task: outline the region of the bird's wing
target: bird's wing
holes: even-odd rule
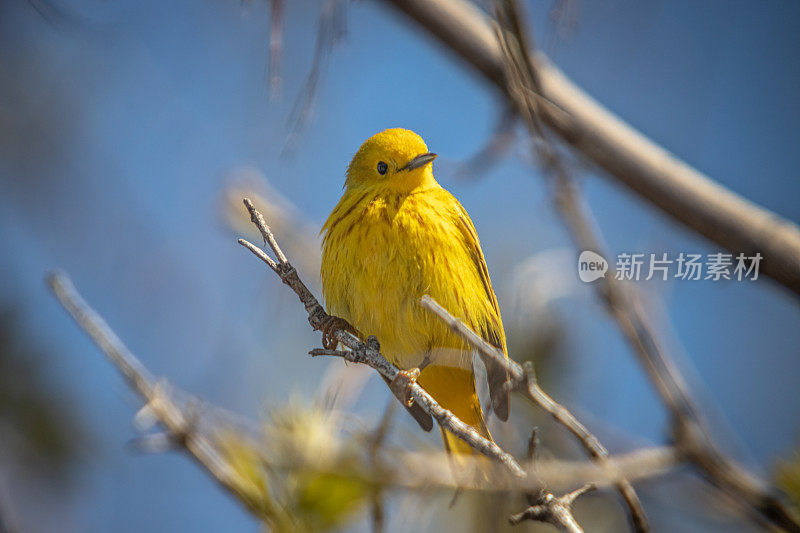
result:
[[[496,296],[493,290],[487,266],[480,245],[477,233],[465,209],[456,200],[458,223],[464,242],[482,283],[486,298],[490,304],[491,311],[487,313],[486,319],[478,321],[478,332],[484,340],[504,353],[508,358],[505,334]],[[508,419],[509,407],[509,391],[505,385],[509,378],[506,368],[495,361],[482,357],[487,370],[487,377],[492,404],[492,408],[498,418],[504,421]]]

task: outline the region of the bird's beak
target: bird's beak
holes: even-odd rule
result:
[[[434,153],[425,153],[415,157],[411,160],[403,167],[398,170],[404,170],[409,171],[423,166],[433,161],[438,155]]]

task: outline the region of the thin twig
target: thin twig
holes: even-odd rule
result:
[[[282,151],[282,155],[287,155],[293,150],[302,132],[312,115],[315,97],[327,62],[332,51],[342,40],[346,32],[345,21],[345,7],[344,0],[324,0],[320,8],[316,41],[312,65],[307,77],[303,91],[298,96],[290,116],[291,129],[286,142]]]
[[[526,455],[530,466],[535,469],[539,442],[537,432],[538,434],[538,428],[534,427],[532,431],[529,439],[527,453]],[[536,505],[541,499],[545,493],[541,491],[538,493],[529,492],[525,495],[529,505]]]
[[[379,455],[381,449],[388,434],[392,418],[397,404],[391,399],[386,407],[378,425],[370,436],[369,443],[369,454],[370,460],[373,470],[378,471],[380,466]],[[384,500],[382,487],[378,486],[373,489],[371,497],[371,521],[373,533],[382,533],[384,530],[385,514],[384,507]]]
[[[269,56],[268,70],[269,84],[269,95],[272,100],[276,100],[280,92],[282,81],[280,68],[283,46],[284,6],[283,0],[271,0],[270,21]]]
[[[512,525],[516,525],[526,520],[533,520],[551,523],[561,530],[571,533],[582,533],[583,531],[572,515],[571,508],[575,500],[580,496],[596,489],[595,485],[590,483],[576,490],[559,497],[549,493],[544,496],[541,503],[531,506],[522,512],[511,516],[508,521]]]
[[[54,272],[47,277],[47,284],[61,304],[76,322],[89,336],[107,356],[120,371],[132,387],[146,400],[150,400],[154,395],[156,380],[153,376],[130,351],[107,324],[83,299],[75,288],[71,280],[64,274],[60,272]]]
[[[421,387],[416,383],[410,383],[408,388],[410,398],[437,421],[440,426],[465,442],[475,450],[498,461],[516,476],[522,477],[526,475],[524,471],[513,457],[490,440],[483,437],[470,426],[466,424],[449,411],[443,408]],[[279,276],[298,296],[308,312],[308,321],[315,330],[319,330],[329,316],[306,286],[300,279],[298,274],[288,261],[263,218],[249,199],[243,199],[245,206],[251,214],[251,218],[276,256],[277,261],[266,262],[264,253],[258,253],[258,248],[243,239],[238,239],[240,243],[269,265]],[[389,362],[382,354],[343,329],[337,329],[333,334],[334,338],[349,349],[341,351],[333,350],[312,350],[310,354],[341,357],[350,362],[367,364],[392,382],[398,375],[399,370]]]
[[[510,381],[507,386],[526,397],[533,403],[546,411],[559,423],[575,436],[595,462],[603,466],[607,465],[608,452],[600,442],[571,412],[548,396],[540,387],[534,373],[532,364],[528,363],[524,368],[488,343],[462,321],[455,317],[429,296],[425,295],[421,300],[421,305],[443,321],[446,325],[479,352],[507,369]],[[646,516],[639,500],[630,482],[621,479],[616,487],[627,503],[636,531],[646,531],[648,527]]]
[[[517,121],[517,117],[513,109],[505,107],[500,113],[493,133],[489,139],[479,150],[460,166],[456,173],[462,179],[475,180],[497,163],[509,150],[513,145],[515,137],[515,128]]]
[[[553,493],[543,488],[537,492],[526,492],[525,496],[530,507],[521,512],[510,516],[508,520],[511,525],[516,525],[526,520],[533,520],[551,523],[559,529],[574,533],[579,533],[583,531],[572,515],[571,510],[571,505],[580,495],[597,488],[595,484],[589,483],[578,489],[560,497],[556,497]],[[536,468],[535,458],[538,445],[537,428],[534,428],[529,439],[527,454],[528,461],[532,468]]]

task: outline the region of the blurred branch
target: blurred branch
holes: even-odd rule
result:
[[[535,150],[545,164],[555,168],[560,162],[556,153],[547,142],[546,134],[538,119],[542,106],[542,100],[528,95],[543,95],[540,90],[529,90],[538,88],[538,81],[527,53],[528,49],[513,0],[499,3],[497,10],[501,25],[497,39],[503,51],[503,65],[505,69],[509,98],[522,117],[534,142]],[[532,385],[528,387],[528,394],[532,401],[540,405],[549,412],[577,437],[583,444],[585,449],[597,460],[603,461],[608,452],[590,432],[568,411],[555,402],[536,384],[532,365],[529,363],[526,374],[532,378]],[[644,532],[649,530],[649,524],[644,510],[636,492],[629,482],[623,481],[616,487],[628,507],[630,518],[634,531]],[[567,173],[562,171],[557,182],[560,189],[567,186]],[[507,36],[508,32],[515,36],[516,41],[511,41]],[[523,80],[528,81],[528,85],[524,84]]]
[[[539,112],[542,122],[584,157],[592,161],[612,177],[684,225],[730,251],[763,254],[762,271],[795,293],[800,294],[800,229],[792,222],[734,193],[686,164],[632,128],[600,105],[573,83],[540,53],[532,59],[540,78],[545,100]],[[507,86],[501,48],[485,15],[466,0],[387,0],[458,55],[486,79],[507,94]]]
[[[241,478],[228,460],[220,454],[215,443],[200,431],[197,422],[198,412],[194,409],[195,401],[184,402],[182,407],[175,399],[177,395],[165,381],[158,381],[130,351],[108,325],[82,298],[66,274],[54,273],[47,278],[47,283],[61,304],[76,322],[105,354],[123,375],[130,385],[145,400],[145,406],[141,412],[151,414],[165,427],[171,440],[187,450],[197,461],[221,486],[234,495],[259,517],[264,515],[263,502],[253,498],[253,494],[242,485]]]
[[[312,113],[315,95],[327,60],[335,47],[342,39],[346,31],[345,7],[344,0],[324,0],[321,6],[319,16],[316,42],[312,64],[303,90],[296,101],[289,122],[293,124],[281,155],[287,155],[293,150]]]
[[[386,407],[379,423],[370,436],[369,441],[369,451],[370,461],[373,469],[377,471],[379,468],[379,454],[389,432],[391,422],[396,406],[393,400],[390,400]],[[384,494],[379,486],[372,494],[371,503],[371,524],[373,533],[383,533],[384,529],[385,514],[384,509]]]
[[[565,490],[590,483],[604,488],[612,486],[622,478],[637,480],[652,479],[671,471],[680,465],[678,456],[671,447],[642,448],[632,452],[610,456],[606,467],[586,461],[548,459],[537,463],[535,469],[526,464],[527,477],[520,477],[495,462],[488,469],[486,459],[477,455],[459,458],[459,479],[454,478],[450,459],[446,453],[429,450],[418,452],[408,452],[386,445],[381,450],[376,464],[371,461],[369,445],[356,465],[350,463],[347,456],[335,453],[321,461],[316,457],[291,451],[300,448],[302,436],[288,436],[288,440],[277,447],[290,451],[284,455],[264,453],[264,461],[270,468],[280,470],[312,470],[319,473],[344,474],[374,486],[392,487],[410,490],[452,489],[491,492],[525,491],[534,493],[545,490]]]
[[[270,28],[269,51],[268,76],[269,80],[269,90],[270,98],[274,100],[279,96],[282,81],[280,69],[283,45],[284,7],[283,0],[271,0],[270,5]]]
[[[537,384],[531,368],[525,371],[515,362],[505,357],[461,322],[450,315],[429,296],[424,296],[421,304],[442,318],[449,326],[483,354],[506,368],[510,376],[510,387],[527,395],[533,402],[542,407],[579,438],[596,462],[605,468],[609,468],[608,453],[595,437],[567,410],[548,397]],[[239,242],[264,262],[297,294],[307,311],[309,322],[316,331],[322,329],[329,319],[323,308],[299,278],[296,271],[288,261],[267,224],[248,198],[243,201],[250,214],[252,222],[259,228],[264,241],[275,255],[275,260],[250,242],[240,238]],[[493,442],[480,436],[477,432],[444,409],[415,382],[408,382],[409,396],[428,413],[445,429],[460,438],[474,449],[504,465],[514,476],[525,477],[526,473],[510,455],[503,451]],[[325,355],[340,357],[352,362],[367,364],[379,372],[388,380],[394,381],[401,373],[384,358],[376,348],[377,341],[372,336],[365,344],[345,329],[338,328],[331,335],[350,350],[316,349],[310,352],[312,356]],[[569,531],[580,531],[569,511],[569,505],[581,491],[557,499],[551,493],[538,511],[539,515]],[[630,483],[623,478],[618,478],[617,487],[629,505],[633,519],[638,531],[646,531],[647,523],[641,505]]]
[[[522,522],[528,520],[538,521],[551,523],[559,529],[573,533],[583,533],[582,529],[572,516],[571,507],[575,500],[581,495],[596,489],[596,484],[589,483],[576,490],[559,497],[550,492],[543,490],[537,493],[529,492],[525,495],[529,505],[524,511],[510,516],[508,520],[511,525],[517,525]],[[529,440],[527,457],[530,465],[535,468],[536,455],[538,444],[537,431],[535,427]]]
[[[273,503],[264,485],[267,474],[253,473],[250,456],[269,470],[326,474],[362,481],[369,487],[394,487],[412,490],[449,489],[459,488],[494,492],[516,490],[531,492],[540,491],[545,486],[562,489],[588,483],[606,486],[617,482],[622,477],[641,479],[659,476],[679,465],[679,457],[672,448],[648,448],[610,458],[608,468],[581,461],[550,460],[537,463],[535,471],[521,477],[507,467],[487,474],[486,464],[477,457],[468,457],[463,460],[465,477],[455,481],[447,454],[431,452],[404,452],[384,445],[380,454],[371,449],[383,442],[389,418],[384,419],[365,447],[364,455],[355,455],[352,447],[336,445],[335,436],[325,436],[315,441],[317,445],[324,446],[324,453],[309,442],[309,428],[291,432],[276,424],[260,431],[260,440],[232,414],[198,400],[152,375],[128,349],[104,321],[80,296],[71,282],[64,274],[53,274],[48,279],[48,284],[59,301],[77,323],[101,349],[147,404],[136,416],[140,422],[149,418],[162,424],[168,433],[164,438],[175,447],[185,449],[224,489],[232,494],[259,518],[267,520],[286,511]],[[290,518],[283,518],[276,530],[284,530],[292,525]],[[264,433],[271,435],[264,447]]]
[[[544,497],[542,502],[531,506],[522,512],[511,516],[509,519],[509,524],[516,525],[526,520],[533,520],[547,522],[552,524],[562,531],[566,531],[572,533],[582,533],[583,529],[577,523],[571,513],[571,507],[575,500],[580,496],[596,489],[596,486],[592,484],[587,484],[576,490],[559,497],[549,494]]]
[[[48,285],[61,304],[75,321],[99,347],[119,370],[132,387],[145,399],[149,401],[155,396],[156,382],[154,377],[128,349],[105,322],[83,299],[77,291],[69,278],[64,273],[56,272],[49,275],[46,280]]]
[[[627,338],[672,417],[672,435],[680,450],[717,486],[760,515],[763,519],[790,530],[800,530],[800,524],[784,505],[767,489],[766,485],[723,454],[712,438],[682,377],[641,307],[635,288],[619,282],[612,276],[606,276],[594,284],[601,298]],[[541,103],[550,101],[539,66],[529,56],[530,45],[515,0],[503,0],[496,9],[499,25],[496,32],[503,59],[507,93],[528,128],[533,151],[554,181],[556,207],[570,230],[576,245],[581,249],[603,253],[602,238],[568,168],[547,136],[542,124],[546,106]]]
[[[507,106],[500,113],[493,134],[485,144],[472,156],[458,167],[457,176],[466,179],[476,179],[496,164],[512,147],[515,136],[514,128],[517,122],[517,117],[514,109]]]
[[[573,37],[577,30],[579,19],[579,0],[555,0],[548,14],[548,18],[553,30],[548,45],[545,49],[548,53],[552,52],[552,49],[557,41],[564,41]]]
[[[249,199],[244,199],[244,203],[250,214],[252,222],[259,228],[265,243],[269,245],[276,259],[272,259],[262,250],[244,239],[239,239],[239,243],[247,248],[270,267],[297,295],[305,307],[308,314],[308,320],[314,330],[319,330],[331,319],[314,296],[300,279],[294,267],[290,264],[260,212],[257,211]],[[498,461],[516,476],[525,477],[525,472],[511,455],[501,449],[493,442],[483,437],[475,430],[438,404],[424,389],[414,382],[409,382],[407,387],[410,398],[426,412],[436,419],[440,426],[464,441],[475,450]],[[350,350],[339,350],[317,349],[310,352],[314,356],[323,355],[341,357],[350,362],[367,364],[391,382],[400,375],[400,371],[390,363],[375,347],[376,342],[364,343],[345,329],[336,329],[331,336]]]
[[[568,410],[552,399],[541,389],[535,376],[532,363],[527,362],[524,369],[517,362],[503,354],[484,340],[464,323],[452,315],[427,294],[421,301],[422,306],[442,320],[446,325],[480,353],[489,364],[501,365],[506,368],[509,378],[508,387],[526,397],[530,401],[544,410],[576,437],[594,461],[603,466],[608,466],[608,452],[595,436]],[[628,506],[631,518],[636,531],[648,531],[647,518],[636,493],[629,481],[621,478],[616,487]]]

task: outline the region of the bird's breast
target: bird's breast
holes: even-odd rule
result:
[[[448,332],[418,302],[424,294],[440,295],[449,282],[448,270],[453,256],[454,228],[448,228],[446,215],[422,198],[392,196],[374,198],[352,212],[328,230],[323,251],[323,286],[329,312],[345,318],[365,335],[376,335],[381,343],[383,353],[394,363],[402,367],[418,366],[432,347],[442,347],[451,343]]]

